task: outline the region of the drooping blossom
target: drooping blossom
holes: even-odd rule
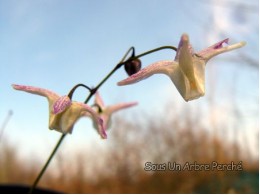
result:
[[[100,116],[103,121],[103,125],[105,129],[106,130],[110,128],[111,124],[111,118],[112,114],[120,110],[134,106],[138,104],[137,102],[127,103],[122,103],[109,106],[105,106],[102,99],[101,98],[99,92],[96,92],[95,95],[95,105],[97,106],[96,111],[99,116]],[[97,130],[98,128],[96,125],[96,123],[93,123],[94,126]],[[87,116],[91,116],[87,113],[86,114]]]
[[[49,129],[58,131],[65,134],[68,133],[72,133],[73,127],[76,122],[79,118],[83,116],[87,113],[93,118],[99,131],[98,132],[103,139],[108,138],[104,129],[103,121],[98,115],[94,109],[89,106],[85,104],[73,101],[72,102],[68,96],[60,96],[54,92],[46,89],[36,87],[19,85],[14,85],[11,86],[17,90],[24,91],[30,93],[35,94],[46,97],[48,101],[49,109]]]
[[[223,46],[224,43],[228,45],[228,39],[223,40],[197,53],[194,53],[187,34],[183,34],[180,41],[176,55],[175,60],[160,61],[152,64],[127,78],[119,82],[118,81],[118,85],[123,85],[132,84],[138,82],[151,76],[155,74],[160,74],[160,73],[168,75],[185,101],[193,100],[202,96],[205,94],[205,67],[207,62],[213,57],[219,54],[233,50],[244,46],[246,43],[245,41],[235,44],[227,46]]]

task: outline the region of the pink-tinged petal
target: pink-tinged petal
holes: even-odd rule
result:
[[[189,36],[187,34],[183,34],[179,43],[177,51],[175,58],[175,61],[178,61],[180,57],[181,53],[183,53],[183,47],[185,47],[185,52],[187,52],[190,56],[194,56],[192,55],[194,54],[192,46],[189,41]]]
[[[160,74],[158,73],[168,74],[168,75],[172,73],[173,70],[174,72],[175,67],[177,64],[177,62],[167,60],[169,61],[160,61],[150,65],[136,73],[127,78],[117,83],[117,84],[121,86],[122,85],[132,84],[138,82],[147,78],[153,75],[154,74]]]
[[[110,128],[111,122],[111,115],[105,114],[104,113],[100,115],[102,118],[104,123],[104,127],[107,132],[109,128]]]
[[[78,105],[81,106],[82,110],[82,112],[85,112],[84,116],[85,115],[89,115],[85,113],[87,112],[90,113],[92,117],[95,121],[97,125],[99,128],[99,133],[103,139],[106,139],[107,137],[107,133],[106,135],[105,129],[103,123],[103,121],[98,115],[95,111],[94,109],[89,106],[85,104],[77,102]]]
[[[30,93],[35,94],[49,98],[47,99],[49,100],[53,100],[59,98],[59,95],[54,92],[51,91],[46,89],[36,87],[20,85],[13,84],[12,87],[17,90],[24,91]]]
[[[68,107],[71,105],[71,101],[69,97],[67,96],[63,96],[61,97],[57,100],[54,102],[52,110],[54,114],[58,114],[62,112]]]
[[[198,55],[202,56],[207,54],[208,53],[220,48],[224,48],[223,47],[224,42],[226,44],[228,44],[229,38],[227,38],[223,40],[205,49],[199,52]]]
[[[225,47],[222,45],[227,44],[228,44],[229,39],[227,38],[201,51],[197,53],[197,55],[206,61],[206,62],[213,57],[219,54],[236,49],[243,47],[246,43],[247,42],[243,41],[239,43],[231,45]]]
[[[224,43],[227,44],[228,44],[229,38],[224,39],[223,41],[219,41],[221,42],[214,44],[216,45],[210,46],[214,49],[217,49],[222,48]]]
[[[98,91],[95,93],[95,104],[99,105],[101,109],[104,109],[104,104]]]
[[[107,125],[106,116],[105,118],[103,114],[101,114],[97,115],[102,119],[103,123],[102,127],[100,124],[96,124],[98,123],[94,120],[93,119],[92,113],[91,115],[89,112],[85,112],[84,115],[85,116],[91,118],[93,121],[93,126],[98,132],[98,134],[100,134],[102,138],[104,138],[102,137],[107,138],[107,136],[105,132],[107,129]]]
[[[128,108],[134,106],[138,105],[138,103],[136,102],[132,102],[134,103],[123,103],[110,106],[106,107],[105,112],[104,110],[105,114],[111,114],[122,109]]]

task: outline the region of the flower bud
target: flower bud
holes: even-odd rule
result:
[[[124,66],[125,70],[129,76],[130,76],[138,72],[141,68],[141,61],[138,59],[133,59],[133,60],[126,62]]]

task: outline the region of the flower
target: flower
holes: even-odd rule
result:
[[[123,109],[134,106],[138,104],[137,102],[129,103],[123,103],[117,104],[110,106],[105,107],[105,106],[98,92],[96,92],[95,95],[95,104],[98,108],[96,112],[100,116],[103,121],[103,125],[105,130],[107,130],[111,125],[111,115],[116,112],[122,109]],[[94,124],[93,122],[94,128],[98,129],[95,122]],[[90,113],[86,113],[87,116],[92,117],[88,114]]]
[[[72,102],[68,96],[60,96],[54,92],[44,89],[36,87],[29,86],[17,85],[12,85],[13,89],[24,91],[30,93],[35,94],[46,97],[48,99],[49,107],[49,129],[53,130],[53,129],[65,134],[66,133],[72,133],[72,130],[74,125],[79,118],[83,116],[87,113],[92,116],[96,124],[99,128],[99,132],[100,136],[104,139],[108,137],[107,136],[104,129],[103,121],[97,114],[94,109],[89,106],[85,104],[73,101]]]
[[[205,94],[205,66],[208,61],[213,57],[219,54],[233,50],[244,46],[246,44],[245,40],[239,43],[224,47],[223,45],[224,43],[228,44],[228,39],[223,40],[197,53],[193,53],[193,49],[189,42],[189,38],[187,34],[183,34],[180,41],[175,59],[175,60],[160,61],[152,64],[127,78],[119,82],[118,81],[118,85],[123,85],[132,84],[138,82],[151,76],[154,74],[161,73],[168,75],[185,101],[193,100],[202,96]]]

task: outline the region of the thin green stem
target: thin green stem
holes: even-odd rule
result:
[[[177,51],[177,48],[173,46],[161,46],[163,47],[159,47],[149,51],[143,53],[136,56],[135,57],[134,59],[139,58],[146,55],[160,50],[167,49],[171,49]]]
[[[135,49],[132,45],[132,47],[130,47],[123,57],[119,63],[123,62],[131,50],[132,50],[132,56],[135,55]]]
[[[61,144],[63,140],[67,134],[62,134],[59,140],[51,154],[48,159],[41,171],[35,181],[30,189],[29,194],[33,193],[33,191],[37,185],[39,181],[44,173],[50,162],[57,150]]]
[[[167,49],[171,49],[177,51],[177,48],[172,46],[164,46],[156,48],[152,50],[150,50],[148,51],[138,55],[130,58],[127,60],[123,62],[120,62],[119,65],[122,65],[131,60],[132,60],[142,57],[146,55],[160,50]]]
[[[111,72],[99,83],[96,87],[91,90],[91,92],[86,99],[84,103],[87,103],[90,99],[96,92],[105,81],[119,68],[122,66],[120,65],[116,65],[118,66],[115,66]]]
[[[123,65],[122,63],[125,59],[131,50],[132,50],[132,51],[134,55],[135,50],[134,47],[130,47],[121,60],[113,69],[99,84],[94,88],[90,91],[90,93],[86,99],[84,103],[86,104],[90,99],[107,79],[118,69]]]
[[[131,60],[133,60],[141,57],[154,52],[165,49],[171,49],[177,51],[177,48],[172,46],[163,46],[161,47],[156,48],[152,50],[150,50],[148,51],[133,57],[135,51],[134,47],[129,48],[127,52],[125,54],[122,59],[113,69],[96,87],[91,90],[91,92],[86,99],[84,103],[87,103],[90,99],[96,92],[105,81],[118,69],[127,62]],[[125,61],[124,61],[127,56],[132,49],[133,53],[132,57],[130,57]]]
[[[135,48],[133,47],[129,48],[121,60],[106,77],[94,88],[92,89],[87,86],[83,84],[79,84],[73,87],[69,94],[68,95],[70,98],[71,99],[73,94],[77,87],[82,86],[88,89],[90,92],[89,96],[87,98],[84,103],[88,103],[88,102],[90,99],[109,77],[118,69],[127,62],[141,57],[154,52],[164,49],[172,49],[176,51],[177,51],[177,48],[176,47],[168,46],[164,46],[162,47],[156,48],[135,56]],[[32,186],[29,192],[30,193],[32,193],[45,171],[56,152],[66,135],[67,134],[62,134],[58,142],[55,147],[44,166]],[[127,56],[132,49],[132,56],[130,57],[125,61],[125,60]]]
[[[57,150],[61,144],[66,135],[67,134],[62,134],[54,149],[48,159],[38,176],[34,182],[31,188],[30,189],[29,193],[32,193],[35,188],[37,185],[39,181],[43,175],[49,164],[55,154]],[[68,95],[69,98],[72,99],[72,96],[74,92],[77,88],[81,86],[86,88],[91,92],[92,89],[85,85],[80,83],[80,84],[75,85],[71,90]]]

